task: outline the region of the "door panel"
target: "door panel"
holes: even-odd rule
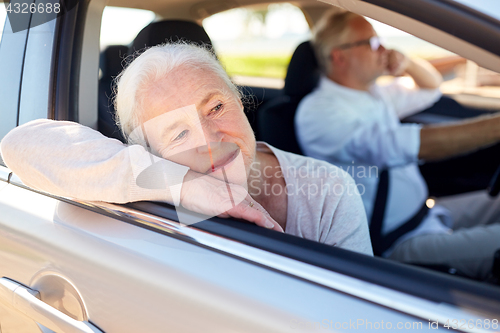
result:
[[[42,332],[36,323],[28,317],[17,311],[3,301],[0,296],[0,333],[40,333]],[[22,270],[23,262],[17,262],[8,258],[18,251],[14,243],[0,236],[0,259],[3,263],[4,259],[8,265],[13,265],[13,270]],[[8,182],[0,181],[0,194],[8,186]],[[0,267],[0,279],[5,272]],[[3,219],[0,215],[0,221]],[[0,169],[4,167],[0,167]]]
[[[105,332],[249,332],[316,332],[315,328],[307,323],[326,320],[330,323],[356,321],[363,312],[363,320],[375,322],[380,320],[398,322],[421,322],[424,332],[428,326],[426,322],[327,288],[184,241],[130,224],[9,184],[0,194],[0,274],[32,288],[37,277],[46,274],[57,274],[75,286],[85,305],[89,322]]]
[[[0,332],[3,333],[42,333],[42,332],[38,325],[32,320],[28,317],[13,309],[0,302]]]

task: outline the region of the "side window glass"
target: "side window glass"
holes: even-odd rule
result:
[[[458,102],[467,107],[474,109],[497,111],[500,110],[500,74],[479,66],[476,63],[444,49],[420,39],[405,32],[371,19],[368,19],[382,39],[383,45],[387,48],[399,50],[408,56],[426,59],[443,75],[444,81],[440,88],[443,93],[452,97]],[[387,77],[380,77],[381,82],[391,79]],[[412,85],[413,81],[408,77],[408,84]]]
[[[2,39],[4,28],[6,21],[7,14],[6,9],[3,3],[1,4],[0,5],[0,40]]]
[[[12,129],[17,126],[18,122],[19,92],[21,81],[23,62],[27,38],[27,29],[13,33],[9,21],[4,3],[0,3],[0,83],[0,100],[2,104],[0,115],[0,140]],[[23,20],[30,20],[30,14],[16,19]]]
[[[295,49],[302,42],[311,38],[310,29],[302,11],[298,7],[285,3],[254,6],[245,8],[238,8],[219,13],[205,19],[203,25],[212,41],[219,58],[229,74],[238,85],[265,86],[275,88],[282,88],[284,84],[284,79],[289,61]],[[228,25],[232,29],[227,29]]]

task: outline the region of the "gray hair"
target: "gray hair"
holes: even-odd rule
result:
[[[323,16],[314,28],[313,37],[313,45],[316,56],[321,69],[327,76],[332,70],[331,66],[330,55],[333,48],[342,44],[345,43],[347,35],[350,33],[349,22],[360,15],[340,9],[336,9]]]
[[[134,60],[116,77],[115,93],[115,97],[114,101],[117,118],[116,120],[124,135],[130,143],[130,135],[134,129],[140,126],[139,116],[143,109],[144,90],[150,85],[165,78],[174,70],[182,66],[189,66],[193,68],[201,68],[209,70],[220,77],[227,85],[230,90],[240,99],[241,95],[238,89],[233,83],[213,52],[210,46],[206,45],[200,46],[183,42],[176,42],[159,45],[149,48],[137,57],[130,57]]]

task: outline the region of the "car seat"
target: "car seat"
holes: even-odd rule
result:
[[[112,97],[112,86],[113,80],[121,71],[123,58],[128,54],[128,47],[123,45],[111,45],[101,52],[100,61],[101,78],[99,79],[98,90],[98,130],[103,134],[109,137],[124,141],[123,135],[114,120],[115,112],[111,97]]]
[[[295,113],[298,105],[302,98],[314,89],[318,83],[320,74],[317,62],[310,42],[307,41],[300,44],[296,49],[289,64],[282,96],[276,98],[263,105],[260,109],[257,117],[258,131],[260,135],[259,139],[268,143],[280,149],[299,154],[303,154],[296,138],[294,123]]]
[[[178,20],[165,20],[151,23],[140,31],[132,43],[131,47],[115,45],[107,47],[101,54],[100,65],[102,76],[99,82],[99,115],[98,128],[101,133],[109,137],[118,139],[125,143],[125,140],[114,120],[115,112],[114,106],[111,99],[112,95],[112,86],[113,80],[123,69],[122,62],[127,54],[135,54],[146,48],[170,41],[174,42],[179,40],[183,40],[200,44],[212,45],[211,41],[203,27],[193,22]]]
[[[203,27],[194,22],[181,20],[165,20],[151,23],[142,29],[135,38],[129,50],[129,54],[132,54],[138,51],[144,50],[144,48],[153,46],[167,42],[175,42],[182,40],[202,45],[203,44],[212,46],[212,42]]]

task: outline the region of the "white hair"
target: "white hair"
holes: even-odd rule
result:
[[[242,96],[237,88],[232,82],[224,69],[213,52],[210,46],[206,45],[200,46],[183,42],[176,42],[159,45],[149,48],[133,60],[116,78],[115,93],[115,98],[116,120],[125,137],[129,141],[131,132],[140,125],[139,116],[142,111],[145,94],[145,90],[153,83],[157,82],[165,78],[175,69],[186,66],[194,68],[202,68],[210,71],[219,76],[227,85],[230,90],[239,98]]]
[[[314,28],[313,41],[313,45],[316,56],[321,69],[327,76],[331,71],[331,64],[330,55],[333,48],[339,46],[345,42],[348,35],[350,33],[349,22],[353,19],[360,16],[360,15],[340,9],[335,8],[335,10],[333,10],[324,15]]]

